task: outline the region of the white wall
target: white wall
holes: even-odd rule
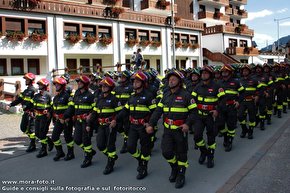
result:
[[[223,34],[221,33],[217,34],[214,34],[210,35],[202,36],[203,46],[204,47],[208,49],[212,52],[219,52],[223,53],[224,51],[223,38]]]

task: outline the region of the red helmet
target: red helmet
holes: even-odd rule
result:
[[[45,78],[40,79],[37,83],[37,84],[41,84],[47,87],[48,85],[49,87],[49,81]]]
[[[60,77],[56,78],[55,78],[53,82],[53,84],[55,84],[66,85],[67,83],[65,79]]]
[[[202,71],[206,71],[212,74],[214,73],[214,70],[212,69],[213,68],[208,65],[206,65],[202,67],[201,72],[202,74]]]
[[[83,84],[88,85],[89,85],[90,81],[90,80],[87,76],[83,75],[80,76],[80,77],[76,79],[77,82],[81,81]]]
[[[105,77],[100,83],[101,85],[105,85],[109,87],[114,88],[115,87],[115,83],[113,79],[109,77]]]
[[[229,64],[224,64],[220,70],[220,71],[224,71],[227,70],[231,72],[235,71],[234,70],[234,68]]]
[[[177,77],[181,80],[185,79],[184,78],[184,75],[179,71],[175,69],[170,70],[168,73],[167,73],[165,78],[168,79],[169,79],[170,76],[173,75]]]
[[[145,83],[146,83],[148,79],[146,75],[144,75],[146,74],[141,71],[136,72],[133,76],[133,79],[137,79],[143,81]]]
[[[33,81],[35,80],[35,75],[32,73],[26,73],[23,78],[26,78]]]

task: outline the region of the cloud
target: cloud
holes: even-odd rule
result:
[[[290,21],[286,22],[284,22],[279,25],[281,26],[290,26]]]
[[[288,8],[284,8],[282,9],[277,11],[277,13],[284,13],[288,11]]]
[[[264,9],[264,10],[256,12],[249,12],[248,15],[248,19],[247,17],[246,21],[250,21],[255,19],[257,18],[261,18],[274,14],[274,12],[266,9]]]
[[[265,47],[268,44],[269,45],[273,43],[275,39],[271,36],[266,34],[263,34],[255,33],[253,40],[257,43],[258,47],[261,48]]]

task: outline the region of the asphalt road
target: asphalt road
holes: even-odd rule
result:
[[[222,144],[222,138],[217,138],[217,147],[215,159],[215,167],[211,169],[206,168],[206,165],[198,165],[199,151],[193,149],[193,136],[189,135],[189,167],[186,173],[186,183],[183,189],[178,190],[174,188],[174,184],[169,183],[168,178],[170,172],[170,168],[166,161],[162,156],[160,146],[162,131],[162,127],[158,132],[158,138],[148,168],[149,175],[144,180],[136,180],[136,174],[137,161],[128,154],[119,154],[119,158],[116,163],[114,173],[104,176],[102,172],[106,164],[106,158],[99,150],[93,160],[93,166],[83,169],[80,168],[83,158],[83,154],[79,147],[75,147],[76,151],[76,159],[67,162],[62,160],[56,163],[52,160],[56,152],[54,150],[46,157],[39,159],[35,157],[37,152],[27,154],[25,151],[27,143],[24,137],[11,138],[11,137],[0,140],[0,192],[141,192],[156,193],[165,192],[169,193],[174,192],[209,193],[230,191],[235,192],[256,192],[247,185],[252,183],[254,188],[264,187],[264,182],[257,183],[253,180],[257,173],[254,169],[260,164],[270,148],[274,147],[275,143],[280,137],[283,132],[290,128],[290,114],[284,114],[282,119],[274,118],[272,126],[266,126],[265,132],[255,128],[253,140],[239,138],[240,128],[238,128],[232,152],[224,152]],[[117,142],[118,147],[121,147],[122,140],[119,135]],[[290,146],[289,137],[289,132],[285,140]],[[275,163],[275,158],[271,158],[274,165]],[[268,171],[267,175],[271,175],[272,171]],[[263,176],[263,166],[260,175]],[[286,163],[288,170],[290,164]],[[95,137],[91,139],[95,143]],[[282,149],[278,145],[277,150]],[[18,128],[10,128],[14,130]]]

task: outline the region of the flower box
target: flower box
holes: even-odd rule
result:
[[[29,38],[31,41],[36,42],[42,42],[46,40],[47,38],[47,34],[39,33],[32,33]]]
[[[103,46],[107,46],[112,43],[113,39],[111,38],[104,37],[99,39],[99,43]]]
[[[197,44],[192,44],[190,47],[190,48],[195,49],[199,48],[200,47],[199,44],[195,43]]]
[[[151,41],[150,43],[152,47],[160,47],[161,45],[161,41]]]
[[[130,40],[126,41],[127,46],[132,47],[133,47],[140,42],[139,41],[138,39],[128,39]]]
[[[182,47],[183,43],[179,41],[178,41],[176,42],[175,43],[175,47],[178,48]]]
[[[192,46],[191,43],[185,42],[183,43],[182,44],[182,48],[187,48]]]
[[[111,10],[113,17],[119,17],[119,15],[125,12],[124,8],[120,7],[113,7]]]
[[[103,0],[103,4],[108,5],[114,5],[118,2],[122,0]]]
[[[148,40],[141,40],[139,43],[139,45],[143,47],[147,47],[150,43],[150,41]]]
[[[158,0],[156,3],[156,7],[160,9],[166,9],[166,7],[170,5],[170,2],[165,0]]]
[[[25,37],[24,33],[22,32],[9,32],[6,34],[6,39],[7,37],[8,41],[15,41],[13,42],[18,41],[23,41]]]
[[[223,15],[223,13],[219,12],[215,12],[214,15],[215,20],[216,19],[220,19]]]
[[[65,39],[71,43],[71,44],[75,44],[79,42],[81,40],[81,36],[79,35],[73,34],[69,34],[71,35],[68,35]]]
[[[97,41],[97,37],[93,35],[89,34],[87,34],[85,38],[84,37],[83,41],[89,44],[92,44],[96,42]]]

